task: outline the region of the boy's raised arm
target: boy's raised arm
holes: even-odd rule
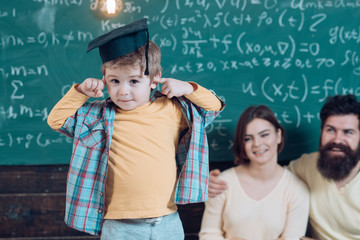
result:
[[[224,106],[223,103],[214,93],[207,89],[201,86],[196,83],[191,82],[191,83],[195,89],[193,93],[185,95],[185,97],[191,101],[192,103],[205,110],[206,111],[218,111],[222,110]]]
[[[180,97],[185,95],[190,94],[194,91],[194,87],[190,83],[175,79],[171,78],[165,78],[155,77],[153,81],[153,82],[157,84],[159,83],[163,84],[161,88],[161,92],[169,98],[176,97]]]
[[[185,96],[187,98],[193,103],[207,111],[218,111],[222,109],[222,104],[220,100],[210,91],[193,82],[186,82],[179,80],[171,78],[160,78],[155,77],[153,81],[156,83],[161,83],[163,84],[161,89],[163,94],[168,96],[168,98]]]
[[[83,81],[84,82],[79,85],[78,85],[75,87],[77,91],[89,97],[91,97],[98,98],[103,96],[103,92],[102,92],[105,86],[105,80],[104,76],[102,80],[94,78],[88,78]]]
[[[65,123],[68,118],[74,114],[75,114],[78,109],[91,97],[102,97],[103,95],[102,91],[104,88],[104,84],[103,80],[92,78],[87,78],[80,84],[75,84],[64,96],[53,108],[49,114],[47,121],[49,126],[54,130],[59,130]]]

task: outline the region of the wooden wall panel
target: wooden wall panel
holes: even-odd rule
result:
[[[48,166],[0,166],[0,239],[20,239],[24,240],[47,239],[100,239],[75,230],[65,225],[64,220],[65,201],[66,181],[68,165],[50,165]],[[198,240],[198,230],[199,232],[204,206],[203,202],[197,204],[179,205],[179,213],[182,220],[186,236],[186,240]],[[219,163],[211,166],[222,169],[229,167],[229,163],[225,164]]]

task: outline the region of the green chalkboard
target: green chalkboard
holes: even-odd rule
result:
[[[71,151],[71,140],[52,131],[45,122],[49,111],[73,83],[80,83],[87,77],[101,78],[101,64],[97,51],[86,54],[87,45],[90,40],[117,27],[145,17],[148,18],[151,39],[162,48],[163,76],[196,82],[217,92],[227,103],[226,109],[207,130],[209,138],[211,161],[232,161],[232,139],[237,120],[243,110],[251,104],[265,104],[272,108],[287,131],[286,146],[280,161],[293,159],[303,153],[317,150],[319,138],[319,111],[325,99],[330,95],[349,93],[360,95],[360,5],[359,0],[330,0],[326,1],[298,0],[147,0],[116,1],[122,8],[117,16],[111,17],[102,14],[103,0],[2,0],[0,4],[0,159],[0,165],[63,164],[69,163]]]

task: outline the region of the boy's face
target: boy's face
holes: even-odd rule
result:
[[[110,98],[120,109],[125,110],[132,110],[145,104],[149,101],[151,92],[151,90],[155,88],[156,84],[150,82],[150,78],[142,73],[141,66],[116,66],[116,68],[114,67],[107,68],[105,74],[104,78]]]

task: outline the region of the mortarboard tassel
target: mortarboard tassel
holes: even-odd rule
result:
[[[148,57],[149,41],[149,34],[148,30],[146,30],[147,36],[147,41],[145,54],[146,62],[146,67],[144,75],[145,73],[145,75],[149,75],[149,70],[148,61]]]

